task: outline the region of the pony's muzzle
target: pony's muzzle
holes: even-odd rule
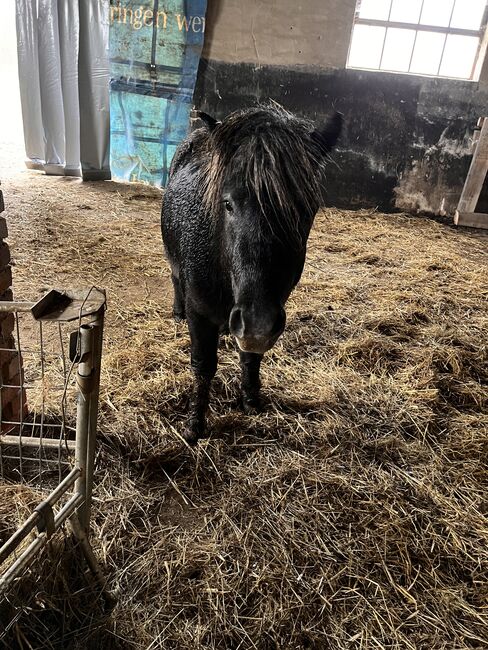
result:
[[[231,312],[229,320],[229,327],[231,334],[235,336],[240,349],[243,351],[259,354],[263,354],[274,346],[277,340],[284,330],[286,319],[286,315],[284,310],[281,306],[275,310],[259,310],[255,308],[246,308],[242,306],[236,305]]]

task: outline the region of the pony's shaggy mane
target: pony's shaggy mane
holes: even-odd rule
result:
[[[201,176],[206,207],[213,216],[222,210],[222,194],[225,183],[244,188],[250,197],[254,197],[272,231],[284,233],[288,238],[301,238],[301,221],[306,214],[314,216],[322,200],[323,170],[327,157],[317,140],[311,136],[314,128],[312,123],[296,117],[277,104],[272,104],[231,113],[208,134],[207,150]]]

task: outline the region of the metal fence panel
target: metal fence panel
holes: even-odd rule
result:
[[[36,304],[21,302],[0,302],[0,312],[15,320],[14,333],[0,349],[2,380],[0,387],[0,478],[4,486],[22,482],[39,490],[39,502],[29,516],[4,540],[0,550],[0,607],[3,599],[9,602],[10,594],[43,547],[68,522],[95,577],[103,584],[104,579],[89,543],[91,498],[93,482],[105,297],[105,293],[93,287],[88,290],[59,292],[52,291]],[[0,640],[16,619],[15,615],[7,621],[0,621]]]

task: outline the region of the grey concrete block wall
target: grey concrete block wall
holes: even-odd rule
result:
[[[208,0],[205,44],[202,57],[229,63],[251,63],[257,65],[296,66],[334,68],[343,68],[346,64],[356,2],[352,0],[305,0],[301,2],[262,0]]]

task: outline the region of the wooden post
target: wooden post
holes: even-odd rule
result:
[[[484,228],[488,229],[488,214],[475,213],[475,211],[488,169],[488,118],[479,118],[477,127],[481,126],[481,130],[477,129],[474,134],[473,141],[474,153],[454,218],[454,223],[458,225],[471,227]]]

